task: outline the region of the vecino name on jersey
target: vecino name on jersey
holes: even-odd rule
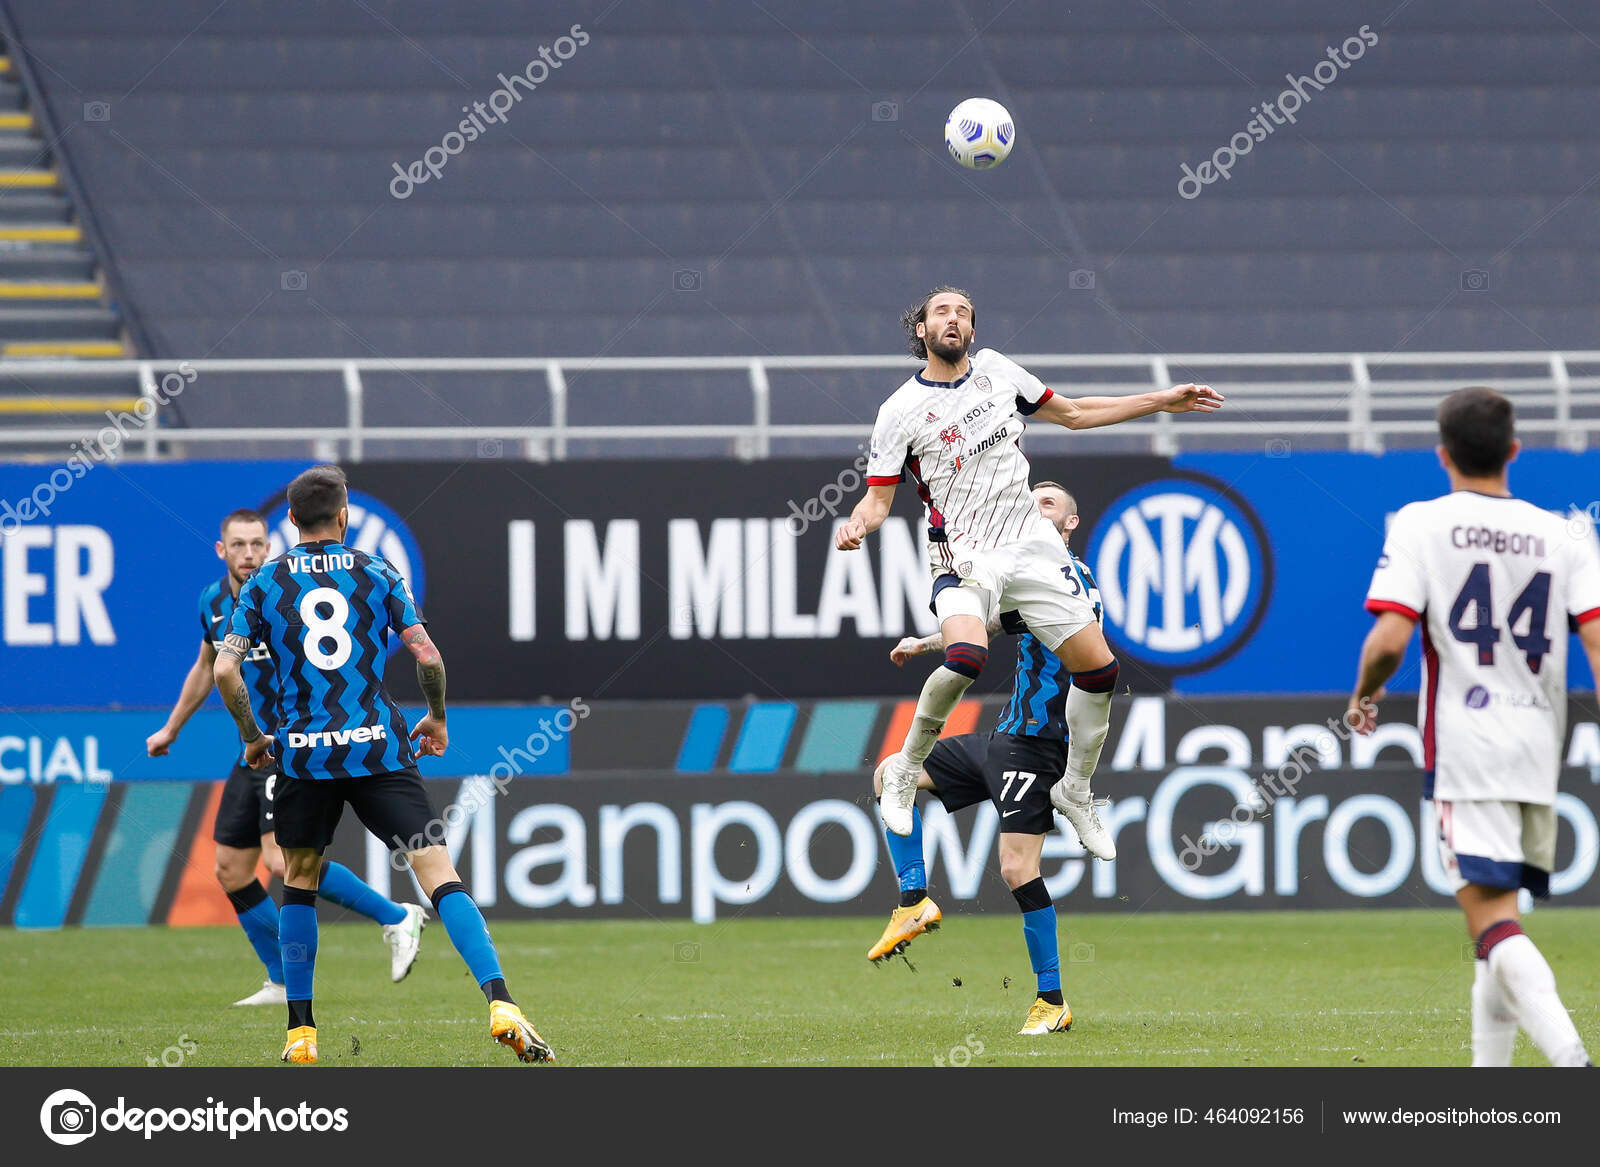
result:
[[[353,570],[355,566],[355,556],[347,553],[325,553],[327,554],[293,555],[285,557],[285,561],[292,574],[326,572],[336,570]]]

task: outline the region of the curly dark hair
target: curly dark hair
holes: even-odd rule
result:
[[[970,306],[973,302],[971,295],[963,289],[946,285],[942,285],[932,289],[916,304],[909,308],[902,314],[901,323],[907,334],[910,354],[921,360],[927,360],[927,350],[923,339],[916,334],[917,325],[925,322],[928,305],[936,295],[948,293],[958,294],[967,299]],[[973,305],[972,322],[975,326],[975,305]]]

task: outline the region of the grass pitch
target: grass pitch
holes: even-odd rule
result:
[[[886,918],[730,920],[703,927],[677,922],[491,923],[510,986],[564,1065],[1046,1065],[1117,1066],[1464,1065],[1468,1063],[1470,952],[1458,914],[1446,910],[1062,916],[1062,981],[1076,1018],[1071,1032],[1029,1039],[1016,1035],[1034,994],[1018,919],[951,911],[941,930],[912,944],[909,959],[874,967],[863,957]],[[259,984],[261,971],[240,931],[231,928],[0,931],[0,1065],[140,1066],[155,1061],[194,1067],[272,1064],[282,1046],[283,1009],[229,1007]],[[417,966],[402,985],[388,982],[388,954],[375,924],[325,921],[321,931],[316,1007],[323,1065],[517,1065],[487,1037],[487,1009],[437,921],[427,929]],[[1591,1049],[1600,1048],[1600,909],[1541,909],[1526,924],[1555,969],[1560,989]],[[1525,1038],[1519,1038],[1517,1064],[1543,1064]]]

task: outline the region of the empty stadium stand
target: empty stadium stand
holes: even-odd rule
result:
[[[758,4],[742,0],[596,5],[384,0],[361,4],[193,0],[131,6],[111,0],[5,0],[57,121],[75,126],[60,142],[90,194],[112,258],[157,356],[551,356],[887,352],[901,347],[897,310],[929,284],[954,280],[976,294],[981,341],[1025,353],[1593,349],[1600,198],[1594,10],[1576,0],[1396,4],[1361,15],[1315,0],[1125,3],[1120,0]],[[533,421],[542,398],[528,378],[396,376],[386,410],[469,425]],[[1184,199],[1180,164],[1200,165],[1296,76],[1306,75],[1366,22],[1378,40],[1220,180]],[[576,23],[589,40],[432,177],[395,198],[390,183],[489,95]],[[574,412],[626,410],[689,424],[727,418],[727,395],[713,380],[612,374],[587,398],[574,378]],[[1016,114],[1021,146],[1005,167],[977,175],[954,167],[939,140],[946,111],[973,92],[1000,96]],[[869,422],[884,377],[806,377],[774,400],[784,422]],[[271,400],[243,387],[184,398],[190,424],[220,424],[301,409],[337,418],[338,381],[333,377]],[[104,103],[105,120],[85,122],[85,102]]]
[[[44,360],[123,357],[129,354],[121,319],[110,297],[61,173],[55,135],[48,140],[23,82],[27,63],[14,59],[0,36],[0,360]],[[132,376],[110,380],[53,376],[45,381],[22,372],[0,375],[0,425],[77,426],[106,408],[123,409],[133,406],[138,389]],[[48,444],[38,444],[32,452],[53,452]]]

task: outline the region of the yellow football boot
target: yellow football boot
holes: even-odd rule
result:
[[[555,1061],[552,1049],[531,1026],[517,1005],[507,1001],[492,1001],[491,1006],[491,1036],[498,1042],[511,1048],[522,1062],[532,1062]]]
[[[867,954],[869,960],[875,963],[901,953],[908,947],[911,940],[925,932],[937,930],[942,917],[939,907],[929,898],[925,896],[914,905],[895,909],[881,937],[869,950]]]
[[[282,1061],[295,1064],[314,1064],[318,1061],[317,1031],[314,1026],[301,1026],[288,1030],[286,1044],[281,1056]]]
[[[1023,1028],[1017,1032],[1021,1035],[1040,1035],[1052,1032],[1063,1032],[1069,1030],[1074,1019],[1069,1006],[1064,1003],[1060,1005],[1054,1005],[1038,997],[1030,1009]]]

